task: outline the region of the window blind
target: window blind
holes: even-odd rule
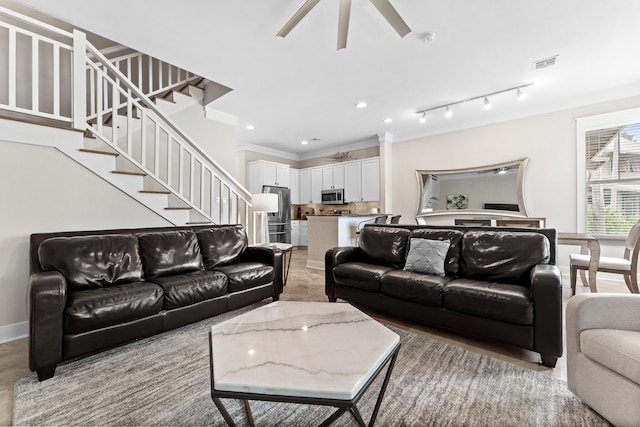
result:
[[[627,235],[631,228],[640,218],[640,123],[595,130],[586,132],[585,141],[585,148],[586,160],[585,164],[586,204],[586,228],[587,233],[598,235]]]

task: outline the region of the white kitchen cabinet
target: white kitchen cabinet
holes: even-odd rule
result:
[[[309,203],[321,203],[322,177],[322,170],[321,166],[316,168],[309,168],[300,170],[300,203],[304,204]]]
[[[289,171],[289,185],[291,196],[291,204],[301,204],[300,193],[300,169],[290,168]]]
[[[276,166],[276,176],[275,185],[283,187],[289,187],[290,183],[290,166],[285,164],[281,164],[277,163]]]
[[[260,160],[247,163],[247,179],[249,191],[253,194],[262,192],[262,185],[289,187],[290,182],[289,171],[289,165]]]
[[[306,221],[300,221],[299,234],[299,246],[308,247],[308,222]]]
[[[311,178],[310,185],[311,183],[310,194],[311,196],[310,203],[321,203],[322,201],[321,195],[322,187],[322,168],[311,168]]]
[[[295,247],[300,246],[300,223],[303,221],[297,220],[292,220],[291,223],[291,244]]]
[[[311,169],[301,169],[300,172],[300,178],[299,185],[300,183],[299,194],[299,200],[301,204],[311,203]]]
[[[379,188],[379,181],[380,177],[379,170],[379,157],[362,160],[362,168],[361,201],[377,201],[380,199]]]
[[[322,190],[339,189],[344,188],[344,171],[345,169],[343,163],[338,165],[334,165],[322,167]]]
[[[352,162],[344,163],[344,198],[345,202],[356,202],[361,201],[362,196],[361,195],[361,161],[356,161]]]

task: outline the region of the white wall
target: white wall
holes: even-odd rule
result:
[[[576,118],[636,107],[640,105],[640,95],[628,98],[479,127],[406,141],[393,143],[393,212],[403,216],[403,223],[415,217],[418,201],[418,185],[415,175],[415,169],[446,169],[465,168],[510,161],[525,157],[529,158],[526,176],[524,198],[530,217],[546,217],[548,227],[568,232],[577,231],[577,204],[576,195],[577,183]],[[602,254],[621,256],[622,250],[617,242],[603,242]],[[559,249],[559,263],[563,270],[568,266],[568,254],[577,250],[562,245]]]
[[[55,149],[46,147],[0,141],[0,193],[3,197],[0,212],[0,286],[2,293],[0,300],[0,341],[3,331],[16,330],[9,325],[21,324],[25,333],[27,316],[26,305],[29,264],[28,251],[29,234],[53,231],[170,226],[168,222]]]
[[[213,159],[232,176],[237,177],[236,170],[236,127],[232,125],[222,123],[206,118],[202,105],[196,104],[171,115],[171,119]]]

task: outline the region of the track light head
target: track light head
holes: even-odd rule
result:
[[[426,112],[423,112],[420,119],[420,123],[425,123],[426,121]]]
[[[526,92],[522,91],[521,88],[518,88],[516,91],[516,95],[518,100],[524,100],[526,97]]]
[[[490,109],[491,107],[491,103],[488,97],[486,95],[483,100],[483,105],[485,109]]]
[[[445,117],[451,117],[453,113],[450,107],[447,105],[444,113]]]

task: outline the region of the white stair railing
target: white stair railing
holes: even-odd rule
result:
[[[0,109],[14,113],[27,114],[68,123],[98,138],[175,195],[180,202],[198,212],[204,219],[217,223],[241,223],[248,228],[251,224],[251,197],[248,191],[221,167],[174,123],[162,114],[149,97],[192,81],[198,76],[142,54],[130,54],[108,59],[86,40],[85,34],[75,29],[73,34],[0,6],[0,37],[0,42],[7,41],[6,60],[8,72],[5,80],[0,77]],[[31,67],[25,65],[24,51],[30,52]],[[135,83],[130,80],[126,74],[134,76]]]
[[[89,81],[94,81],[96,92],[88,111],[96,112],[95,122],[87,124],[87,130],[117,151],[166,188],[172,191],[184,202],[214,222],[225,222],[229,219],[241,217],[243,224],[248,224],[250,211],[250,194],[239,183],[212,160],[176,125],[167,118],[163,118],[162,114],[155,104],[132,83],[95,48],[87,41],[87,65],[90,70]]]
[[[0,73],[0,109],[14,113],[30,115],[69,123],[73,121],[71,107],[73,96],[72,87],[68,81],[68,76],[63,76],[62,70],[70,72],[73,48],[72,44],[73,38],[71,33],[17,13],[4,7],[0,7],[0,16],[5,17],[0,22],[0,45],[2,45],[0,63],[6,63],[6,72]],[[43,72],[45,66],[48,72]]]

